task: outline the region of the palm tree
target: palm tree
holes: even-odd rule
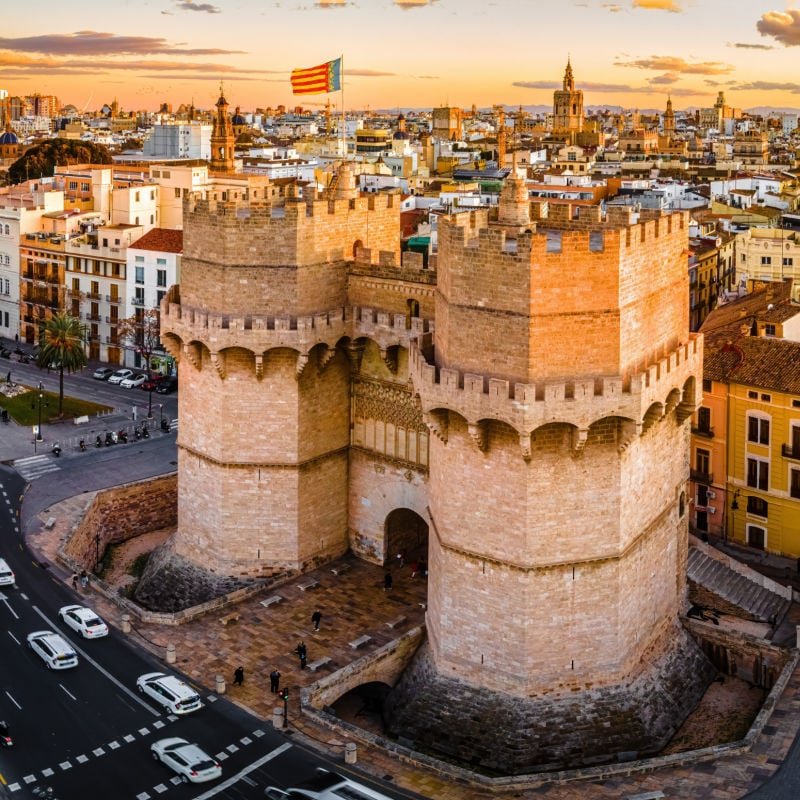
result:
[[[70,373],[80,370],[87,362],[84,348],[85,332],[85,326],[81,325],[78,319],[64,312],[59,312],[48,319],[42,328],[40,340],[40,348],[36,363],[40,367],[49,367],[54,364],[59,370],[59,417],[63,412],[64,383],[63,385],[64,370]]]

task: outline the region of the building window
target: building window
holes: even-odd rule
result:
[[[764,550],[766,546],[766,532],[762,527],[747,524],[746,528],[747,544],[757,549]]]
[[[748,416],[748,441],[764,445],[769,445],[770,422],[768,419],[752,416]]]
[[[81,191],[84,192],[89,192],[90,190],[90,184],[88,183],[82,183],[81,186]]]
[[[790,469],[790,496],[793,498],[800,499],[800,469]]]
[[[765,324],[764,332],[766,336],[774,337],[776,333],[776,328],[774,324]]]
[[[135,269],[135,282],[138,284],[144,284],[144,267],[136,266]]]
[[[754,515],[766,518],[768,515],[768,505],[767,500],[751,495],[747,497],[747,512]]]
[[[167,274],[166,270],[159,269],[157,272],[157,286],[162,287],[167,287]]]
[[[749,457],[747,460],[747,486],[765,491],[769,491],[769,462],[760,459]]]
[[[762,393],[760,397],[761,401],[768,403],[771,402],[771,396],[770,394]]]
[[[784,257],[782,261],[784,267],[785,266],[793,266],[793,258],[791,257]]]
[[[759,395],[758,396],[758,392],[752,391],[748,391],[748,398],[757,400]]]
[[[180,198],[181,196],[181,189],[178,187],[177,186],[174,190],[174,195],[176,198]]]
[[[144,305],[144,287],[135,287],[135,293],[134,302],[138,305]]]
[[[769,256],[762,256],[761,259],[761,265],[771,265],[771,257]]]
[[[136,255],[135,257],[135,261],[137,264],[141,263],[143,264],[145,260],[144,256]]]
[[[157,306],[160,307],[162,301],[166,294],[166,292],[164,291],[158,291],[157,294]]]
[[[711,409],[703,406],[698,409],[698,428],[700,431],[707,432],[711,429]]]
[[[702,382],[702,389],[704,392],[708,392],[712,391],[712,381],[709,379],[703,379]]]
[[[165,258],[157,258],[156,261],[157,265],[162,266],[166,266],[167,262]]]

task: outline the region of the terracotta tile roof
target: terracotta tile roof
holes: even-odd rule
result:
[[[131,244],[129,248],[154,251],[176,253],[182,253],[183,249],[183,230],[155,228]]]

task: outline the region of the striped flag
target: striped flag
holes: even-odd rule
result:
[[[293,94],[316,94],[333,92],[341,90],[341,57],[311,68],[292,70],[291,79]]]

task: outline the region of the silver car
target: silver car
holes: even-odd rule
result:
[[[201,783],[219,778],[222,773],[221,765],[198,746],[178,737],[172,737],[159,740],[153,743],[150,748],[154,759],[163,763],[179,775],[183,782]]]

